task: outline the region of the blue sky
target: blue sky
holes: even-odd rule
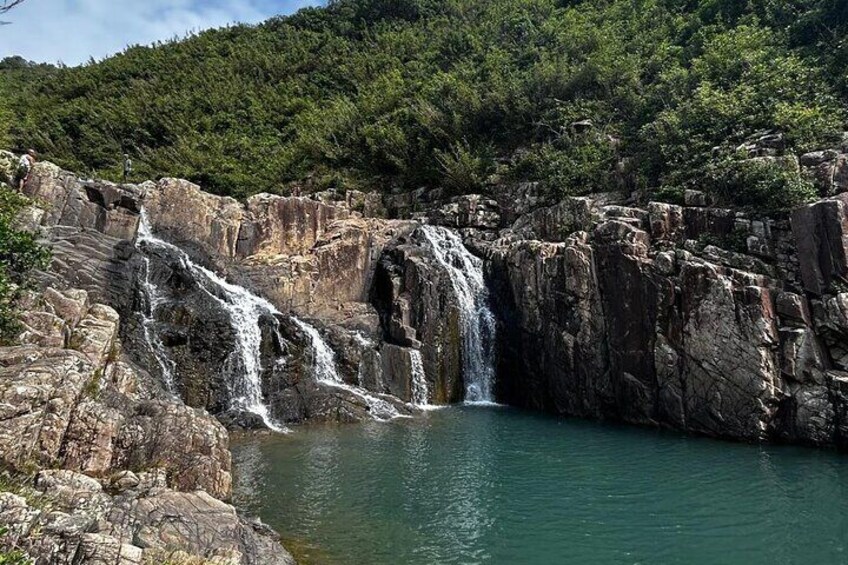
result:
[[[12,25],[0,26],[0,58],[16,54],[38,62],[62,62],[68,65],[78,65],[92,57],[99,59],[123,50],[127,45],[146,44],[183,35],[187,32],[223,26],[235,22],[256,23],[275,15],[292,13],[302,7],[321,4],[321,0],[26,0],[23,4],[8,13],[3,19],[11,21]]]

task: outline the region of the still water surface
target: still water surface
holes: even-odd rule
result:
[[[431,412],[418,419],[347,426],[298,429],[293,435],[238,441],[233,449],[237,473],[236,502],[282,532],[285,540],[304,565],[495,564],[633,564],[637,563],[728,564],[848,563],[848,455],[797,448],[741,445],[662,432],[555,419],[504,408],[461,407]]]

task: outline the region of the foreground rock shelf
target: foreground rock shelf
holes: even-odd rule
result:
[[[162,393],[158,385],[123,354],[119,334],[120,317],[110,306],[91,304],[85,290],[57,291],[49,287],[41,296],[34,296],[26,313],[19,346],[0,348],[0,403],[3,423],[0,433],[0,464],[6,476],[0,498],[0,544],[25,551],[40,564],[101,563],[131,564],[177,562],[205,559],[234,564],[293,563],[273,532],[258,522],[244,520],[226,500],[231,496],[232,481],[227,432],[214,418]]]

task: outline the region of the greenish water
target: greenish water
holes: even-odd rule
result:
[[[244,441],[234,446],[237,474],[236,501],[279,530],[304,563],[357,565],[438,564],[682,563],[802,564],[848,563],[848,457],[836,453],[796,448],[748,446],[654,431],[559,420],[507,409],[465,407],[432,412],[420,419],[349,426],[302,429],[289,436]]]

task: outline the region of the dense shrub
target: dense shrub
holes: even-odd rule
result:
[[[719,198],[721,203],[731,203],[741,206],[767,211],[774,211],[793,207],[815,198],[816,191],[812,181],[802,176],[795,161],[787,159],[760,158],[762,159],[730,160],[718,161],[711,169],[709,174],[704,180],[706,188]]]
[[[16,311],[17,303],[28,288],[31,281],[30,276],[33,269],[46,267],[49,257],[48,251],[36,241],[35,235],[16,228],[15,221],[20,210],[29,203],[28,199],[0,183],[0,343],[5,343],[15,335],[19,328]]]
[[[715,147],[733,148],[758,130],[783,131],[791,153],[829,144],[844,127],[848,86],[848,3],[841,0],[402,0],[341,0],[257,26],[235,26],[152,47],[134,47],[115,57],[76,68],[56,68],[9,58],[0,65],[0,141],[36,148],[65,167],[117,178],[122,152],[132,153],[139,177],[182,176],[220,193],[242,196],[261,191],[285,192],[289,184],[389,190],[444,185],[455,191],[479,190],[495,169],[501,178],[542,181],[558,193],[578,194],[623,187],[643,189],[647,197],[673,196],[716,173]],[[772,190],[756,190],[737,202],[754,206]],[[593,131],[577,135],[571,124],[590,120]],[[735,203],[735,191],[716,195]],[[784,199],[769,197],[768,207]]]

